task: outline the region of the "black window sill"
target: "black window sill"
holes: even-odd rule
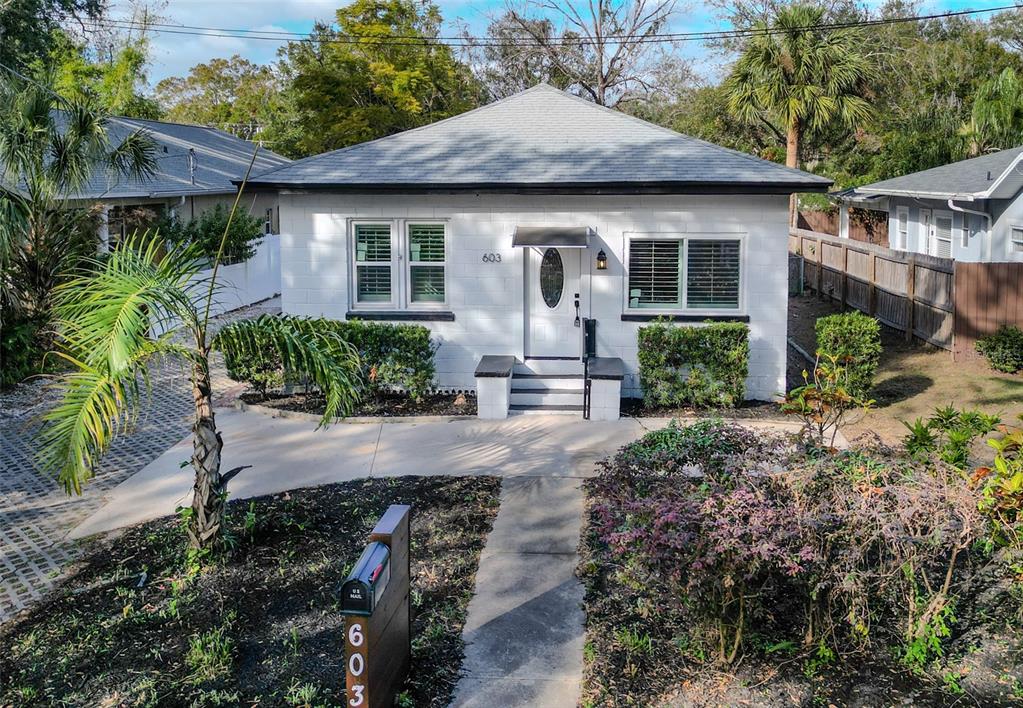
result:
[[[695,315],[663,314],[623,313],[621,316],[621,321],[626,322],[649,322],[662,319],[672,322],[737,322],[748,323],[751,318],[747,315]]]
[[[402,311],[349,311],[345,314],[347,319],[386,321],[455,321],[455,313],[448,311],[414,311],[404,310]]]

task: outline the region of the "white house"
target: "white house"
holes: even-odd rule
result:
[[[843,198],[847,205],[884,209],[889,215],[889,248],[972,262],[1000,262],[1023,261],[1023,147],[997,152],[859,187],[844,194]]]
[[[785,389],[786,349],[788,198],[793,191],[825,191],[829,180],[696,140],[542,85],[482,108],[414,130],[299,161],[255,177],[252,188],[279,191],[283,311],[300,315],[421,322],[430,328],[440,345],[436,357],[438,387],[479,392],[481,415],[501,417],[510,410],[580,410],[585,354],[590,351],[591,417],[617,418],[619,393],[638,396],[637,329],[660,316],[690,327],[711,319],[749,322],[751,355],[746,397],[769,400]]]

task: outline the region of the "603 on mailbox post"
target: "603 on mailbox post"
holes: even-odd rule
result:
[[[345,616],[346,672],[346,692],[350,708],[372,708],[391,706],[398,691],[408,672],[410,660],[410,609],[409,506],[392,504],[381,518],[371,534],[369,543],[341,588],[342,611]]]

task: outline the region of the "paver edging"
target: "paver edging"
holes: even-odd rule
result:
[[[433,415],[423,416],[354,416],[333,421],[332,424],[366,424],[435,423],[479,420],[475,415],[445,416]],[[273,418],[281,418],[303,420],[319,423],[322,419],[321,415],[314,413],[284,410],[256,404],[250,404],[238,399],[232,404],[237,410],[253,412]]]

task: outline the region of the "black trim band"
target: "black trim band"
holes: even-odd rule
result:
[[[348,311],[345,319],[371,320],[378,321],[455,321],[455,313],[448,311]]]
[[[827,192],[833,181],[819,181],[779,183],[765,182],[704,182],[696,181],[575,183],[483,183],[471,184],[417,183],[322,183],[278,182],[268,179],[264,181],[249,180],[247,187],[255,191],[293,190],[300,191],[330,191],[349,194],[454,194],[458,193],[499,194],[572,194],[597,195],[678,194],[698,194],[703,195],[726,194],[788,194],[804,192]]]
[[[660,319],[664,319],[673,322],[735,322],[748,323],[751,318],[747,315],[689,315],[653,314],[623,313],[621,316],[621,321],[626,322],[650,322]]]

